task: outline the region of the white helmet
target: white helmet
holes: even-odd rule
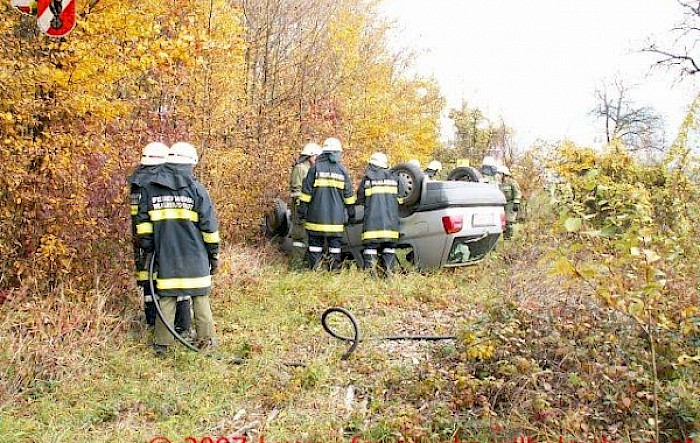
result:
[[[494,157],[490,156],[485,156],[482,162],[483,167],[484,166],[492,166],[497,167],[498,165],[498,163]]]
[[[327,138],[324,142],[322,150],[324,152],[342,152],[343,150],[341,142],[336,138],[334,138],[330,137],[332,138]]]
[[[316,143],[312,142],[308,142],[304,147],[301,152],[301,155],[309,156],[313,156],[318,155],[320,154],[322,150],[321,146]]]
[[[170,153],[168,157],[168,162],[176,164],[185,164],[196,165],[198,162],[198,156],[197,152],[195,148],[192,144],[185,142],[176,142],[170,149]]]
[[[428,170],[440,171],[442,168],[442,163],[436,160],[434,160],[430,162],[427,167]]]
[[[508,167],[504,165],[498,165],[497,168],[497,172],[502,174],[506,176],[511,176],[510,171]]]
[[[412,159],[408,161],[408,164],[414,165],[415,166],[419,168],[420,168],[420,161],[417,159]]]
[[[370,156],[369,160],[369,164],[374,165],[381,168],[388,168],[388,160],[387,156],[383,153],[379,152],[375,152]]]
[[[169,152],[169,148],[164,144],[160,142],[151,142],[146,145],[143,149],[140,163],[147,166],[156,165],[162,164],[166,162]]]

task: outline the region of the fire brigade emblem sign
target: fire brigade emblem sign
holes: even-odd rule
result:
[[[74,27],[76,23],[75,4],[75,0],[38,0],[38,15],[37,22],[39,27],[43,33],[51,37],[62,37],[68,34]]]

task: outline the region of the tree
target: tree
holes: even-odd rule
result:
[[[662,57],[655,62],[655,66],[661,66],[680,70],[680,77],[694,75],[700,73],[700,46],[698,45],[700,36],[700,0],[677,0],[678,4],[683,8],[683,18],[681,22],[671,30],[675,37],[674,42],[670,45],[661,44],[654,42],[649,43],[642,51],[654,54]]]
[[[460,109],[451,109],[448,115],[453,121],[455,126],[455,148],[463,158],[469,159],[472,164],[479,164],[485,155],[489,154],[494,142],[494,127],[490,121],[479,108],[470,108],[467,101],[463,101]]]
[[[590,112],[598,119],[604,121],[604,128],[607,145],[618,139],[630,152],[650,152],[663,150],[665,145],[663,126],[663,119],[652,107],[636,107],[630,97],[631,89],[626,86],[622,80],[616,79],[610,84],[606,84],[595,91],[595,96],[599,104]]]

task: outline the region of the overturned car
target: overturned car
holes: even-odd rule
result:
[[[448,181],[434,181],[426,178],[421,170],[412,164],[404,163],[391,169],[404,183],[406,191],[404,202],[400,207],[400,221],[397,248],[406,251],[405,258],[418,269],[472,265],[482,260],[496,245],[505,225],[505,197],[496,186],[480,182],[480,173],[472,168],[460,168],[459,174],[452,174]],[[265,216],[264,230],[267,238],[276,243],[286,252],[291,251],[291,215],[284,201],[276,198],[273,208]],[[363,207],[359,204],[356,208],[356,223],[346,225],[343,246],[343,259],[355,261],[359,267],[363,267],[362,223]]]

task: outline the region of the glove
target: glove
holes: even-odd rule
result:
[[[513,203],[513,210],[514,212],[518,212],[519,210],[519,203]]]
[[[218,257],[213,257],[209,259],[210,273],[210,275],[214,275],[217,273],[219,264],[218,261]]]

